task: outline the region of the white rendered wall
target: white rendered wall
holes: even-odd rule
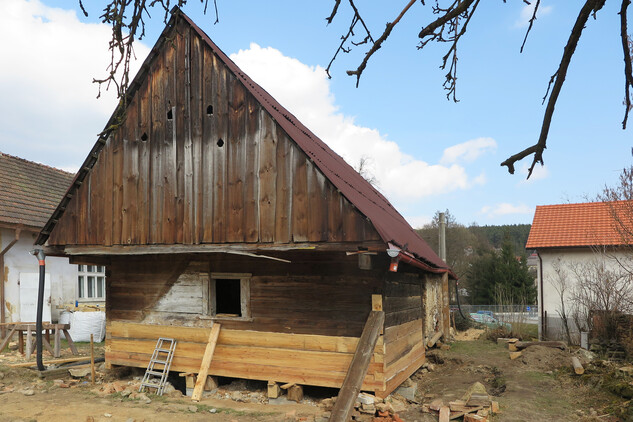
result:
[[[565,296],[565,304],[566,312],[570,312],[573,306],[571,299],[571,292],[576,286],[578,282],[567,266],[571,263],[588,263],[596,259],[603,259],[607,267],[614,270],[619,270],[620,266],[615,259],[607,257],[603,254],[596,253],[588,248],[579,248],[575,249],[564,249],[538,250],[542,261],[542,275],[539,267],[538,281],[539,285],[539,293],[538,298],[540,307],[547,312],[547,333],[543,333],[543,339],[554,339],[565,340],[562,328],[562,321],[558,312],[562,310],[560,295],[556,286],[556,277],[555,264],[560,261],[562,269],[567,272],[568,287]],[[572,321],[568,322],[574,343],[579,344],[579,330]],[[614,252],[613,255],[621,259],[627,255],[623,252]],[[541,303],[541,295],[540,291],[541,283],[543,290],[543,303]],[[541,323],[539,329],[539,335],[541,328]]]
[[[19,285],[20,273],[39,273],[38,260],[28,252],[34,249],[35,233],[23,230],[20,235],[20,240],[4,255],[5,277],[5,313],[7,322],[20,321],[20,290]],[[77,266],[69,264],[68,258],[46,257],[46,273],[50,279],[50,290],[51,316],[53,321],[57,321],[61,310],[59,308],[65,305],[74,304],[76,295],[75,291],[77,282]],[[15,230],[0,228],[0,250],[4,249],[15,237]]]

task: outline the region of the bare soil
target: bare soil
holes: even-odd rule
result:
[[[298,421],[316,422],[327,421],[327,414],[320,404],[322,399],[336,394],[336,389],[306,389],[306,398],[302,404],[268,404],[265,395],[265,384],[239,381],[223,385],[211,396],[194,403],[176,391],[162,397],[136,394],[139,372],[112,372],[100,371],[96,385],[91,385],[89,377],[74,379],[68,375],[41,379],[33,369],[12,368],[7,365],[25,360],[17,351],[5,351],[0,356],[0,422],[35,421],[41,422],[84,421],[158,422],[191,421],[261,422]],[[536,346],[526,349],[520,358],[511,361],[506,347],[483,339],[453,342],[449,350],[434,349],[429,351],[428,364],[412,377],[417,386],[415,400],[408,402],[396,393],[394,402],[399,404],[398,415],[406,422],[437,421],[437,414],[423,412],[423,405],[439,397],[446,403],[460,398],[474,382],[481,382],[501,407],[501,413],[491,416],[489,421],[614,421],[627,419],[614,416],[627,401],[604,391],[599,381],[591,383],[573,374],[570,364],[570,352]],[[595,377],[598,369],[586,364],[589,377]],[[89,345],[78,344],[81,353],[87,355]],[[97,355],[103,355],[103,344],[96,347]],[[478,336],[471,332],[464,337],[473,338]],[[45,353],[45,361],[51,358]],[[64,357],[70,356],[66,350]]]

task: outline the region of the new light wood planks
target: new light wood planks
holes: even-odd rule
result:
[[[221,324],[215,322],[210,333],[206,349],[202,361],[192,396],[192,401],[199,401],[201,397],[209,370],[209,367],[211,363],[221,328]]]

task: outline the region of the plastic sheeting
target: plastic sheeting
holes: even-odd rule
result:
[[[68,331],[74,342],[90,342],[90,335],[93,334],[94,340],[96,342],[102,342],[105,336],[105,329],[106,323],[105,312],[78,312],[64,311],[60,314],[59,323],[64,324],[70,324],[70,328]]]

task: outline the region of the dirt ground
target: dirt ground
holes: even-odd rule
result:
[[[301,404],[267,404],[265,383],[238,381],[222,385],[211,396],[194,403],[176,391],[161,397],[136,393],[141,371],[128,373],[100,371],[96,386],[91,385],[89,377],[73,378],[68,375],[40,379],[34,370],[7,366],[24,360],[17,351],[4,351],[0,356],[0,422],[35,421],[41,422],[84,421],[158,422],[191,421],[262,422],[293,421],[324,422],[328,419],[321,401],[337,393],[334,389],[305,388],[306,397]],[[607,421],[627,420],[613,416],[626,401],[607,392],[597,383],[592,383],[575,375],[570,368],[570,352],[536,346],[526,349],[520,358],[511,361],[506,346],[482,339],[473,339],[482,333],[469,332],[459,337],[469,339],[452,342],[450,350],[433,349],[429,351],[428,363],[412,377],[417,389],[414,400],[408,401],[395,393],[393,404],[402,420],[408,422],[438,421],[438,414],[423,412],[424,405],[438,398],[446,403],[460,398],[474,382],[482,382],[493,399],[500,403],[501,412],[490,417],[489,421]],[[79,343],[80,353],[87,354],[90,346]],[[102,356],[104,347],[100,343],[95,353]],[[586,365],[590,377],[593,365]],[[45,354],[44,361],[51,357]]]

